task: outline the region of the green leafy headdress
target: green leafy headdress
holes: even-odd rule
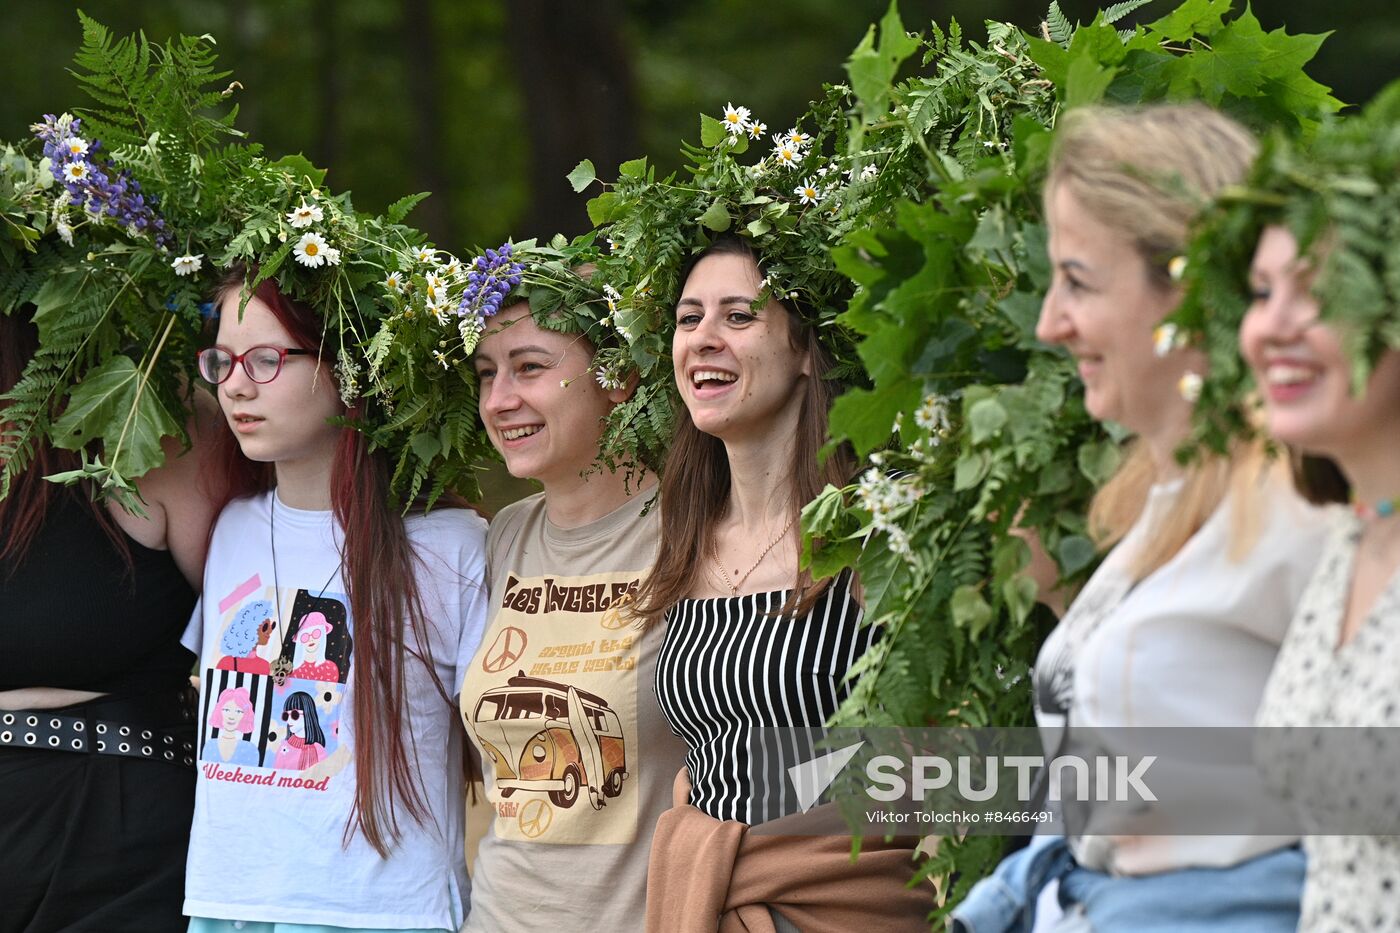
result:
[[[837,364],[831,377],[850,380],[864,373],[854,355],[852,334],[837,319],[853,286],[832,262],[831,249],[850,230],[871,220],[870,205],[879,184],[879,165],[871,158],[827,155],[846,151],[844,106],[849,104],[849,90],[837,86],[804,117],[804,125],[775,133],[747,108],[729,103],[716,115],[701,115],[699,145],[683,144],[686,168],[661,179],[645,158],[622,163],[616,179],[588,202],[588,211],[596,232],[570,244],[559,242],[532,251],[537,259],[524,285],[538,321],[559,320],[562,308],[571,328],[602,335],[598,360],[599,377],[611,385],[636,375],[640,382],[633,400],[614,411],[604,445],[654,458],[670,441],[675,400],[669,350],[685,263],[723,233],[743,237],[760,259],[766,277],[758,301],[783,300],[802,314]],[[584,160],[569,177],[575,189],[582,192],[598,180],[593,163]],[[593,272],[584,285],[567,271],[586,262]]]
[[[84,453],[84,474],[119,495],[163,458],[161,438],[180,435],[193,386],[193,357],[213,308],[206,302],[230,267],[244,268],[248,291],[265,281],[324,316],[323,348],[334,362],[343,399],[358,406],[353,424],[393,456],[395,487],[407,498],[451,488],[470,495],[476,488],[472,464],[490,449],[476,420],[474,395],[458,409],[444,403],[456,394],[451,375],[417,360],[390,361],[375,340],[383,322],[419,316],[460,320],[471,300],[467,269],[402,221],[424,194],[404,198],[379,217],[356,212],[348,194],[325,189],[325,173],[297,154],[272,160],[233,126],[237,109],[227,104],[238,83],[216,90],[229,73],[215,71],[211,38],[182,36],[160,46],[140,36],[116,39],[98,23],[80,14],[85,34],[75,73],[96,105],[73,115],[48,116],[34,127],[43,157],[30,144],[0,149],[0,211],[7,236],[0,240],[0,313],[33,307],[41,349],[6,396],[0,496],[29,462],[38,438]],[[413,408],[392,404],[407,394]]]
[[[1187,296],[1172,321],[1181,328],[1177,340],[1196,339],[1207,349],[1210,365],[1198,407],[1198,432],[1204,441],[1221,450],[1231,437],[1252,433],[1243,402],[1252,382],[1239,354],[1238,331],[1250,301],[1248,271],[1260,233],[1268,225],[1286,225],[1298,240],[1300,255],[1311,253],[1320,262],[1314,286],[1323,319],[1337,323],[1353,367],[1353,385],[1362,390],[1378,357],[1386,350],[1400,348],[1400,81],[1387,86],[1360,114],[1326,120],[1309,143],[1277,132],[1267,138],[1246,185],[1225,191],[1190,246],[1186,264]]]

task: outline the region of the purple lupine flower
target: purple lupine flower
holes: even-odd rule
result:
[[[103,148],[99,139],[89,143],[80,136],[81,118],[46,114],[42,123],[34,124],[31,128],[43,144],[44,155],[50,160],[52,175],[64,186],[72,203],[82,206],[90,215],[112,218],[117,225],[137,234],[154,228],[156,245],[168,248],[174,243],[165,231],[164,221],[155,212],[159,200],[142,194],[140,183],[125,169],[115,171],[111,160],[98,161],[93,156]]]
[[[473,261],[466,276],[467,286],[457,306],[457,315],[462,316],[473,314],[483,318],[496,314],[512,290],[520,284],[524,270],[523,264],[512,261],[513,247],[507,242],[497,249],[489,249]]]

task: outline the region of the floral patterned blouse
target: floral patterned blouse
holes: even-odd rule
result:
[[[1385,727],[1400,727],[1400,573],[1391,579],[1349,642],[1337,648],[1349,595],[1352,570],[1362,529],[1361,521],[1348,514],[1340,519],[1287,634],[1265,692],[1258,719],[1260,726],[1357,727],[1333,733],[1310,732],[1313,748],[1299,743],[1293,754],[1275,758],[1270,764],[1281,791],[1298,809],[1305,825],[1334,833],[1338,827],[1365,827],[1367,808],[1374,808],[1388,824],[1395,824],[1400,786],[1394,775],[1374,767],[1375,760],[1396,760],[1400,731]],[[1400,837],[1377,835],[1313,835],[1303,838],[1308,864],[1299,931],[1400,930]],[[1337,748],[1316,748],[1334,734]]]

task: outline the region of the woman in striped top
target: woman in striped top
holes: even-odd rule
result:
[[[819,463],[831,397],[827,358],[799,306],[772,298],[755,310],[765,276],[746,241],[732,236],[718,239],[690,263],[677,306],[672,358],[683,407],[660,491],[662,542],[656,565],[637,596],[637,611],[647,625],[666,620],[666,637],[657,663],[656,690],[671,728],[686,741],[689,785],[678,779],[677,806],[658,826],[653,847],[648,899],[648,929],[673,929],[688,910],[701,920],[696,929],[713,929],[714,913],[762,903],[805,929],[840,929],[837,913],[859,903],[860,917],[877,917],[873,929],[916,928],[929,906],[920,892],[900,899],[909,852],[871,852],[850,866],[850,839],[807,839],[760,870],[774,883],[745,904],[733,904],[734,893],[761,872],[745,861],[747,826],[798,811],[785,769],[812,756],[790,732],[763,741],[758,730],[780,727],[821,727],[849,692],[845,674],[874,637],[862,624],[857,586],[848,573],[820,584],[799,568],[799,511],[828,483],[844,485],[853,467],[841,452]],[[690,854],[710,833],[728,834],[736,858],[721,865],[695,864]],[[866,904],[872,880],[890,879],[879,904]],[[813,872],[842,860],[841,869],[817,882]],[[842,887],[847,880],[865,885],[860,895]],[[880,926],[879,912],[892,912],[893,926]]]

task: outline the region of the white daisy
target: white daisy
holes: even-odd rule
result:
[[[626,382],[608,368],[601,368],[596,371],[596,377],[599,384],[604,390],[614,390],[623,388]]]
[[[319,234],[312,232],[307,232],[298,240],[293,249],[293,254],[296,261],[309,268],[321,267],[327,260],[326,252],[327,244],[324,238]]]
[[[445,263],[439,266],[439,272],[446,280],[451,281],[458,279],[463,273],[463,268],[461,262],[457,257],[453,256]]]
[[[389,291],[399,292],[403,292],[403,277],[401,273],[397,271],[392,271],[386,277],[384,281],[384,285]]]
[[[415,251],[414,255],[417,262],[425,264],[431,264],[435,262],[436,250],[425,247],[421,247]]]
[[[444,353],[440,350],[433,350],[431,355],[436,362],[445,370],[450,369],[450,364],[448,359]]]
[[[437,273],[430,272],[425,275],[425,294],[430,305],[436,304],[445,300],[446,282],[443,276]]]
[[[1158,357],[1165,357],[1176,347],[1178,332],[1176,325],[1168,323],[1158,326],[1153,333],[1154,355]]]
[[[788,132],[785,138],[788,143],[796,148],[801,149],[807,146],[812,140],[811,136],[803,133],[795,127]]]
[[[314,203],[309,206],[303,198],[301,205],[286,215],[287,223],[292,227],[298,229],[307,227],[314,223],[322,221],[324,217],[322,208]]]
[[[727,103],[722,120],[726,129],[732,136],[737,135],[749,129],[751,112],[748,108]]]
[[[612,285],[604,285],[603,288],[604,297],[610,313],[616,313],[616,302],[621,300],[621,294]]]
[[[1179,393],[1184,400],[1193,404],[1199,400],[1203,386],[1204,381],[1202,376],[1196,373],[1187,371],[1180,379],[1177,386]]]
[[[75,136],[68,139],[64,144],[70,155],[75,156],[83,156],[87,154],[89,147],[88,143],[84,139]]]
[[[750,137],[755,140],[761,139],[767,133],[767,127],[765,123],[755,121],[749,126],[748,131]]]
[[[774,149],[773,158],[776,164],[790,169],[795,167],[800,163],[801,154],[799,150],[785,142],[780,144]]]
[[[91,170],[88,164],[82,161],[73,161],[64,166],[63,171],[64,179],[69,182],[79,182],[85,180],[89,175]]]
[[[199,271],[202,267],[203,254],[186,254],[173,260],[172,267],[177,276],[189,276]]]
[[[610,253],[615,253],[619,251],[621,247],[620,243],[609,236],[606,240]]]
[[[814,205],[820,201],[822,194],[817,188],[813,179],[809,178],[803,181],[794,189],[794,193],[800,197],[800,203]]]

